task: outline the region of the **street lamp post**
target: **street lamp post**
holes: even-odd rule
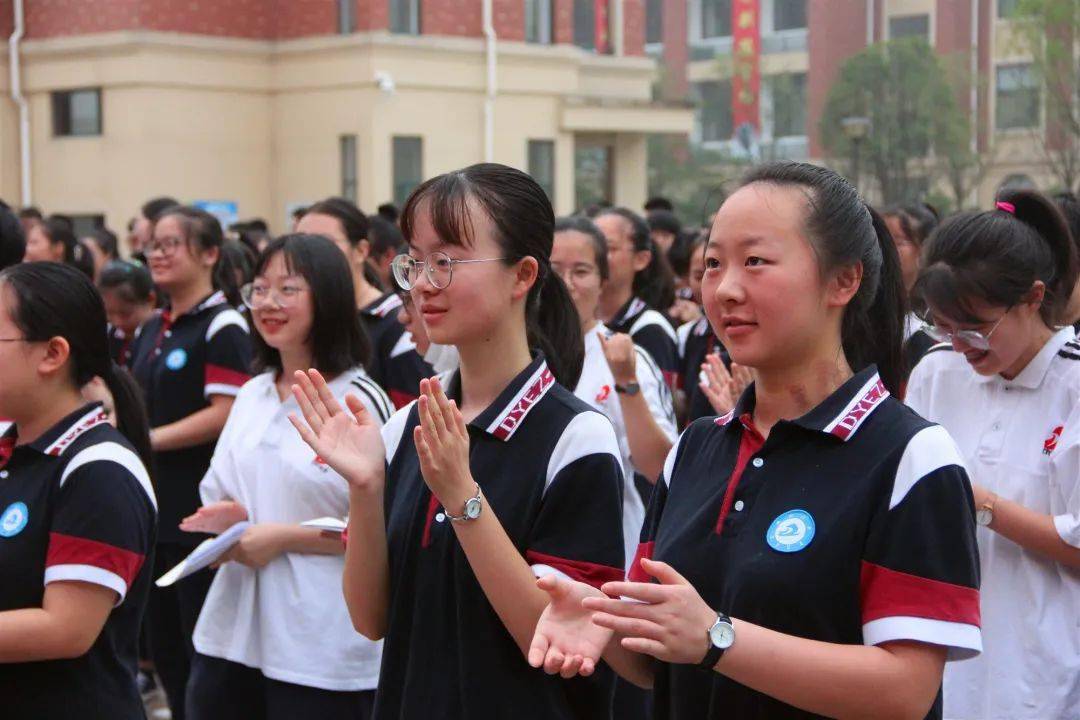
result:
[[[871,119],[864,116],[850,116],[842,120],[842,128],[845,135],[850,141],[852,145],[852,180],[857,188],[860,182],[860,154],[861,146],[871,129]]]

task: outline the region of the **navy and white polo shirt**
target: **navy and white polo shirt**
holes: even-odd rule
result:
[[[702,379],[701,367],[708,355],[717,351],[726,367],[730,368],[731,360],[726,350],[713,331],[707,318],[703,315],[700,319],[683,324],[677,330],[678,347],[680,364],[679,378],[686,400],[687,424],[701,417],[715,415],[715,411],[699,385]]]
[[[187,313],[174,318],[168,309],[153,316],[142,328],[132,347],[132,371],[144,394],[150,426],[156,428],[178,421],[208,407],[212,395],[236,396],[249,377],[252,354],[248,325],[242,315],[228,304],[222,292],[216,292]],[[154,474],[160,497],[160,541],[196,544],[202,539],[199,535],[181,532],[178,527],[181,520],[195,511],[199,505],[198,484],[209,466],[215,443],[209,442],[197,446],[154,454]]]
[[[100,404],[91,404],[71,414],[34,442],[16,447],[4,440],[6,451],[0,453],[0,579],[0,611],[42,607],[46,584],[59,581],[77,581],[104,586],[116,592],[117,601],[96,641],[85,655],[74,659],[0,665],[0,701],[5,719],[78,717],[90,720],[143,719],[142,703],[137,687],[138,633],[149,590],[151,558],[156,522],[155,497],[146,469],[126,439],[109,424]]]
[[[127,368],[130,364],[132,343],[134,338],[127,335],[124,331],[117,327],[109,325],[107,329],[109,348],[109,355],[116,364]],[[135,332],[137,337],[138,331]]]
[[[943,427],[927,422],[887,393],[873,366],[856,374],[817,407],[798,419],[778,422],[764,441],[753,425],[754,385],[748,388],[731,414],[694,421],[671,451],[645,521],[638,554],[666,562],[688,579],[709,606],[730,616],[788,634],[832,643],[876,645],[902,639],[949,647],[952,660],[972,657],[980,652],[979,565],[971,487],[959,451]],[[654,718],[803,718],[812,716],[718,674],[703,672],[692,666],[657,663]],[[928,718],[941,718],[940,692]],[[648,581],[637,562],[630,578]]]
[[[390,397],[396,408],[401,408],[419,397],[419,380],[434,376],[435,372],[423,359],[417,351],[411,335],[397,319],[397,314],[403,302],[395,291],[383,296],[360,311],[361,323],[371,342],[372,349],[371,358],[365,369],[367,373]]]
[[[488,601],[448,521],[436,521],[440,508],[422,479],[412,434],[419,421],[415,404],[399,410],[383,428],[388,464],[385,495],[390,576],[389,617],[375,711],[375,718],[514,718],[519,719],[598,718],[610,714],[611,674],[566,681],[531,668]],[[623,577],[622,474],[616,437],[609,420],[559,385],[540,355],[512,381],[491,406],[469,423],[471,470],[485,497],[485,512],[494,512],[514,545],[538,576],[557,572],[595,586]],[[460,400],[460,374],[454,373],[448,383],[448,394]]]
[[[653,358],[662,371],[669,388],[678,388],[679,362],[676,334],[669,321],[659,312],[651,308],[640,298],[632,297],[619,311],[611,321],[605,323],[611,331],[630,335],[635,344],[645,349]]]

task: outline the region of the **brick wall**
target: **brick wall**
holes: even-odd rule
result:
[[[646,23],[645,0],[623,0],[624,26],[624,54],[640,56],[645,55],[645,27]]]
[[[852,28],[866,29],[866,3],[862,0],[828,0],[828,2],[808,2],[808,47],[809,55],[807,132],[809,136],[811,157],[821,158],[822,150],[818,127],[825,105],[829,90],[845,60],[866,47],[866,31],[853,32]]]
[[[482,8],[480,2],[463,3],[458,0],[421,0],[421,20],[420,25],[422,34],[454,36],[467,36],[476,37],[482,35]]]

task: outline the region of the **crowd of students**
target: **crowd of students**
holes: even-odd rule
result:
[[[370,216],[338,197],[298,210],[291,231],[274,239],[260,220],[224,229],[211,214],[164,197],[147,202],[128,226],[129,260],[106,229],[77,239],[67,218],[0,207],[0,564],[0,684],[7,718],[144,718],[138,676],[158,676],[174,720],[286,719],[326,714],[347,718],[1072,718],[1080,701],[1080,369],[1079,202],[1026,190],[1003,191],[993,208],[943,217],[923,203],[874,210],[845,179],[825,168],[787,161],[753,167],[700,229],[683,224],[662,197],[638,211],[605,205],[557,219],[543,189],[522,171],[485,163],[428,179],[399,210],[386,205]],[[213,565],[164,588],[153,584],[204,540],[243,522],[243,534]],[[338,518],[344,533],[306,521]]]

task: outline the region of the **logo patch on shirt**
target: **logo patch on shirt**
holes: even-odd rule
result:
[[[28,507],[22,502],[15,502],[8,506],[0,517],[0,536],[7,538],[13,537],[18,534],[26,527],[29,517]]]
[[[604,385],[596,395],[595,400],[597,403],[601,403],[607,400],[611,393],[611,387],[608,385]]]
[[[178,371],[186,365],[188,357],[186,352],[182,349],[175,349],[166,357],[166,366],[173,371]]]
[[[1056,448],[1059,439],[1063,431],[1063,426],[1057,426],[1052,431],[1049,437],[1044,442],[1043,453],[1046,455],[1051,455]]]
[[[785,553],[791,553],[801,551],[810,544],[815,534],[815,523],[811,515],[803,510],[798,509],[785,512],[776,518],[767,530],[766,537],[768,544],[775,550]]]

